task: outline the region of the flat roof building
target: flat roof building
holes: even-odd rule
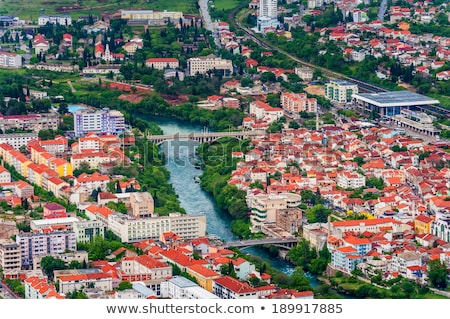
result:
[[[352,96],[354,103],[354,108],[361,113],[370,113],[374,112],[383,117],[389,117],[400,114],[402,109],[413,109],[417,107],[430,105],[439,104],[439,101],[423,95],[409,91],[394,91],[390,92],[375,93],[353,94]]]

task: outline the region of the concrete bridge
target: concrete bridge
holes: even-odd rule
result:
[[[285,249],[289,249],[297,245],[299,238],[295,237],[291,237],[287,238],[269,238],[249,240],[245,240],[229,241],[224,244],[224,247],[227,248],[231,247],[242,248],[259,245],[272,245],[280,247]]]
[[[211,143],[223,137],[232,137],[241,140],[247,139],[248,138],[265,134],[265,131],[260,130],[256,131],[241,131],[219,132],[205,132],[184,134],[162,135],[149,135],[148,139],[155,144],[158,145],[170,140],[190,140],[195,141],[201,143]]]

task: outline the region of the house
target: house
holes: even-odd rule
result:
[[[223,276],[214,280],[213,285],[213,293],[221,299],[258,299],[258,294],[257,289],[252,287],[248,284],[240,281],[232,277],[228,276]]]
[[[59,204],[55,203],[48,203],[50,204],[46,204],[43,208],[43,215],[45,219],[56,218],[62,218],[66,217],[66,208],[63,206]]]

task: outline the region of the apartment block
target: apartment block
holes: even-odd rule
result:
[[[133,215],[137,218],[143,218],[154,217],[154,202],[153,198],[151,194],[147,192],[135,192],[130,194],[130,202]]]
[[[22,65],[22,57],[21,55],[7,52],[0,52],[0,66],[3,67],[16,68],[20,68]]]
[[[16,243],[20,245],[21,255],[21,261],[22,267],[29,268],[33,267],[33,257],[39,255],[43,255],[57,253],[61,253],[67,251],[76,251],[76,237],[74,232],[60,232],[37,233],[19,233],[16,237]]]
[[[233,66],[231,60],[227,60],[217,57],[213,55],[209,55],[209,56],[190,58],[187,60],[188,66],[188,72],[189,76],[194,76],[197,74],[206,74],[210,71],[216,70],[223,71],[223,76],[230,76],[233,72]]]
[[[74,125],[75,135],[78,137],[83,136],[88,133],[105,134],[112,134],[116,135],[125,132],[125,122],[123,114],[121,112],[104,108],[104,109],[93,111],[94,110],[82,109],[77,111],[74,115]]]
[[[358,85],[345,80],[331,80],[330,82],[326,83],[325,88],[325,97],[330,100],[339,103],[346,103],[351,102],[353,94],[358,94]]]
[[[17,243],[10,239],[0,239],[0,267],[6,277],[13,277],[17,275],[21,269],[21,252],[20,247]]]

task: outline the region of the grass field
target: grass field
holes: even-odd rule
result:
[[[237,0],[214,0],[213,3],[216,10],[228,10],[232,9],[236,7],[240,4],[241,1]]]
[[[0,0],[0,15],[10,15],[17,16],[22,19],[27,20],[37,21],[38,16],[43,14],[52,15],[70,14],[74,20],[80,16],[86,16],[90,14],[96,15],[100,15],[105,12],[112,13],[122,9],[148,9],[162,11],[162,10],[173,11],[181,11],[184,13],[198,13],[196,6],[196,0],[178,0],[174,1],[160,0],[80,0],[76,1],[64,0],[31,0],[27,1],[23,0]]]

